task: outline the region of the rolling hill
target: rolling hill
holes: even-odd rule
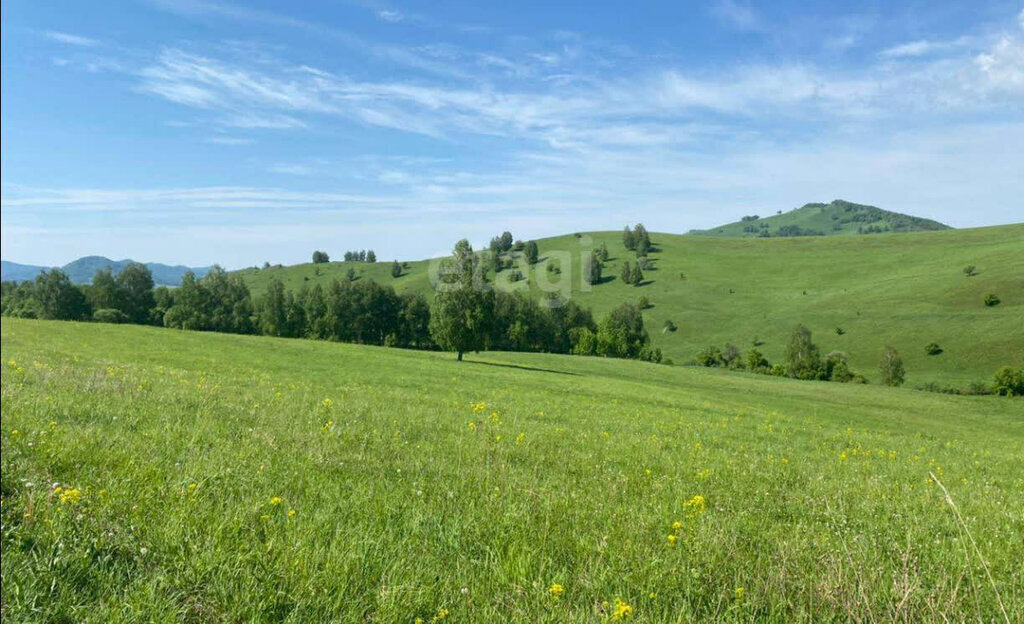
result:
[[[87,284],[91,282],[96,272],[109,267],[115,275],[126,266],[135,261],[128,259],[115,261],[101,256],[86,256],[73,261],[59,268],[66,273],[72,282],[78,284]],[[143,263],[150,269],[156,286],[179,286],[186,271],[192,271],[198,276],[205,275],[211,267],[189,267],[178,265],[168,265],[160,263]],[[41,272],[52,267],[20,264],[3,260],[0,266],[0,281],[25,281],[34,279]]]
[[[908,385],[933,382],[963,385],[973,381],[989,380],[999,366],[1024,364],[1024,224],[983,228],[857,236],[744,239],[653,233],[652,267],[641,286],[624,285],[618,277],[622,262],[633,262],[633,254],[622,246],[621,232],[591,232],[538,240],[541,258],[536,266],[519,266],[526,279],[511,283],[508,269],[497,276],[496,285],[507,290],[529,290],[540,297],[542,283],[553,282],[599,318],[624,301],[646,297],[651,305],[643,314],[653,343],[676,363],[687,363],[704,347],[732,342],[745,351],[756,342],[771,361],[781,361],[790,330],[800,322],[810,328],[823,352],[846,351],[853,369],[877,381],[876,363],[886,344],[898,348],[906,363]],[[239,271],[256,296],[272,278],[293,289],[340,280],[351,267],[360,279],[372,279],[402,290],[432,294],[429,271],[434,261],[410,262],[400,278],[390,276],[391,262],[307,264]],[[611,253],[602,283],[586,289],[580,279],[581,257],[604,242]],[[1003,300],[995,307],[985,307],[982,299],[991,292]],[[926,355],[925,346],[934,340],[944,351],[938,355]],[[561,262],[561,275],[546,272],[548,263]],[[967,278],[961,269],[975,264],[978,274]],[[662,331],[668,320],[675,324],[676,331]]]
[[[448,353],[126,326],[2,318],[3,613],[11,622],[566,622],[628,621],[603,615],[624,604],[635,622],[843,622],[881,618],[912,622],[1016,621],[1023,615],[1020,458],[1024,452],[1024,404],[1019,399],[950,396],[871,386],[811,382],[623,360],[524,353],[481,353],[459,363]],[[958,522],[936,480],[940,478],[963,514]],[[977,543],[977,551],[964,548],[964,528]]]
[[[953,229],[951,227],[932,220],[889,211],[872,206],[857,204],[837,199],[828,204],[810,203],[791,211],[770,216],[749,215],[736,222],[704,230],[692,230],[689,234],[722,237],[784,237],[871,234],[889,232],[933,231]]]

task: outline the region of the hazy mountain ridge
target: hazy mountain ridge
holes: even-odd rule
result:
[[[25,281],[34,279],[40,272],[54,268],[59,268],[67,274],[74,284],[89,284],[96,272],[109,267],[115,275],[134,261],[130,259],[114,260],[101,256],[86,256],[59,267],[51,267],[23,264],[0,260],[0,280],[5,281]],[[191,271],[198,276],[205,275],[211,267],[191,267],[150,262],[144,263],[151,272],[156,285],[178,286],[186,272]]]

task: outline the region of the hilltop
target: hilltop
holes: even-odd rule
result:
[[[873,206],[858,204],[838,199],[828,204],[820,203],[810,203],[791,211],[765,217],[754,214],[743,217],[740,221],[704,230],[692,230],[689,234],[722,237],[785,237],[872,234],[888,232],[903,232],[947,230],[952,228],[936,221],[885,210]]]
[[[997,367],[1024,363],[1024,224],[983,228],[862,236],[743,239],[652,233],[651,265],[641,286],[625,285],[618,276],[623,262],[634,262],[634,255],[623,247],[621,232],[590,232],[538,240],[541,261],[534,265],[518,264],[524,280],[511,282],[512,269],[490,276],[504,290],[528,290],[540,297],[540,284],[551,282],[600,317],[625,301],[649,300],[643,317],[653,343],[677,364],[691,362],[700,348],[732,342],[744,351],[756,343],[772,362],[781,361],[790,331],[800,322],[810,328],[823,352],[838,350],[848,353],[852,369],[877,381],[876,363],[886,344],[898,348],[906,361],[909,386],[933,381],[961,385],[990,378]],[[400,278],[392,277],[389,262],[336,262],[243,270],[239,272],[257,297],[272,278],[295,290],[344,278],[351,268],[359,279],[375,280],[399,290],[432,295],[429,271],[432,261],[407,262]],[[580,258],[604,243],[610,252],[602,282],[587,290],[580,279]],[[987,308],[982,302],[987,293],[999,294],[1003,303]],[[944,351],[937,355],[926,355],[925,345],[936,341]],[[966,265],[976,265],[977,274],[969,278],[962,272]],[[547,272],[550,263],[560,263],[561,274]],[[676,331],[665,329],[670,320]]]
[[[128,265],[136,261],[130,259],[114,260],[101,256],[85,256],[60,267],[50,267],[22,264],[6,261],[0,262],[0,280],[18,282],[32,280],[41,272],[54,268],[60,268],[75,284],[89,284],[98,270],[109,268],[115,275]],[[144,264],[152,274],[156,286],[177,286],[186,272],[191,271],[200,277],[208,272],[211,267],[190,267],[149,262]]]

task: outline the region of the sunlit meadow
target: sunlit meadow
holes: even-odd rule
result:
[[[1020,621],[1024,613],[1024,404],[1014,398],[948,396],[900,389],[813,382],[592,358],[506,353],[471,354],[460,364],[450,354],[122,326],[2,319],[2,605],[4,622],[467,622]]]

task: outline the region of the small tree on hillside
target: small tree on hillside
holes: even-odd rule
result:
[[[403,268],[401,264],[396,260],[392,263],[391,272],[393,278],[397,278],[401,276]]]
[[[602,263],[607,261],[609,257],[609,253],[605,242],[602,242],[596,252],[597,257]]]
[[[583,273],[583,278],[587,284],[594,285],[600,283],[602,276],[603,265],[596,253],[592,252],[589,256],[584,258],[582,269]]]
[[[329,262],[329,257],[327,253],[323,251],[318,250],[313,252],[312,257],[312,262],[316,264],[326,263]]]
[[[625,226],[623,233],[623,243],[626,249],[630,250],[634,250],[636,247],[636,238],[633,231],[629,226]]]
[[[967,277],[971,277],[976,275],[976,268],[974,264],[964,267],[963,272]]]
[[[633,272],[631,267],[628,262],[623,262],[620,278],[623,283],[628,284],[632,283],[633,276]]]
[[[634,266],[631,278],[631,283],[635,286],[640,286],[644,280],[644,276],[641,269],[639,262],[638,264]]]
[[[376,263],[376,255],[374,251],[372,250],[368,250],[366,256],[366,262],[372,263]]]
[[[536,264],[539,256],[539,251],[537,243],[531,240],[525,243],[524,254],[528,264]]]
[[[905,380],[905,371],[903,362],[897,350],[890,346],[886,346],[879,364],[879,368],[881,375],[881,380],[884,385],[896,387],[902,385]]]

